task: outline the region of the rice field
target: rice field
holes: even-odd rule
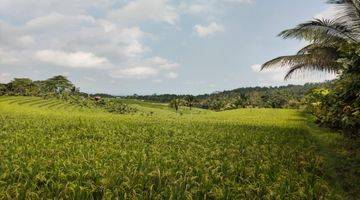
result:
[[[187,111],[180,114],[169,109],[137,105],[141,112],[135,114],[123,115],[110,114],[100,110],[85,109],[53,99],[48,100],[32,97],[0,97],[0,199],[343,199],[343,193],[334,183],[328,180],[328,175],[324,168],[325,159],[319,152],[317,143],[311,134],[311,130],[306,124],[304,117],[296,110],[254,109],[245,109],[222,112],[215,112],[199,110]]]

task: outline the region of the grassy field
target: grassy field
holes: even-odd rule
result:
[[[312,129],[307,126],[306,120],[297,110],[253,109],[246,109],[222,112],[182,109],[180,114],[169,109],[164,105],[153,105],[146,103],[126,102],[138,108],[140,112],[129,115],[117,115],[98,110],[83,109],[57,100],[47,100],[31,97],[0,97],[0,199],[35,199],[39,198],[88,199],[112,199],[117,197],[121,199],[342,199],[346,196],[327,165],[329,155],[322,153],[318,138],[314,137]],[[330,137],[336,137],[329,133],[325,133]]]

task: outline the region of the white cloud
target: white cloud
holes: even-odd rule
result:
[[[136,66],[138,67],[133,67],[129,68],[114,70],[111,75],[111,76],[115,78],[135,78],[142,79],[150,77],[155,76],[157,75],[159,71],[156,69],[151,67],[141,66]]]
[[[35,41],[33,37],[29,35],[23,35],[25,36],[20,36],[18,39],[18,41],[22,44],[26,46],[27,45],[31,45],[35,43]]]
[[[2,0],[0,6],[0,14],[8,17],[0,19],[0,68],[12,72],[26,67],[30,75],[34,75],[36,70],[42,73],[61,73],[61,69],[49,66],[56,66],[67,67],[69,75],[74,76],[79,72],[74,68],[89,69],[102,69],[102,75],[117,77],[138,78],[150,77],[165,78],[168,73],[176,73],[180,65],[174,62],[153,54],[150,47],[145,44],[152,34],[143,32],[140,27],[142,22],[154,21],[168,24],[175,24],[180,20],[179,9],[173,1],[161,0],[138,0],[117,2],[115,6],[114,0],[65,0],[61,1],[55,0],[39,0],[35,1],[19,0]],[[80,75],[79,78],[90,81],[91,78]]]
[[[84,15],[64,15],[56,13],[51,14],[35,18],[29,21],[22,26],[14,27],[0,20],[0,33],[1,53],[0,64],[17,64],[19,66],[24,64],[28,65],[41,66],[41,64],[33,61],[40,61],[46,63],[50,63],[61,66],[91,68],[102,68],[129,62],[133,59],[140,59],[144,53],[150,51],[150,48],[144,45],[143,41],[145,33],[138,27],[124,27],[118,24],[102,19],[94,19],[93,17]],[[17,62],[17,58],[21,58],[21,62]],[[59,61],[65,57],[65,61]],[[34,60],[34,51],[36,56]],[[61,51],[56,52],[59,48]],[[96,55],[104,55],[100,57]]]
[[[256,65],[252,65],[251,68],[254,72],[260,72],[261,68],[261,65],[259,64],[254,64]]]
[[[124,67],[111,70],[110,75],[111,76],[115,78],[133,78],[142,79],[163,75],[168,78],[173,79],[177,78],[178,74],[173,71],[178,69],[180,65],[177,63],[172,62],[164,58],[160,57],[153,57],[151,58],[145,59],[132,61],[123,64]]]
[[[14,64],[18,62],[19,62],[19,60],[16,56],[12,55],[12,53],[8,51],[6,51],[0,48],[0,65],[3,64],[9,65]]]
[[[24,35],[20,29],[16,27],[6,23],[0,19],[0,42],[1,46],[0,48],[22,48],[26,47],[35,43],[34,39],[31,35],[26,33]]]
[[[144,53],[150,51],[150,48],[144,45],[142,41],[144,37],[145,33],[138,27],[122,28],[113,23],[109,22],[105,22],[108,25],[103,26],[103,30],[106,33],[100,33],[96,35],[96,38],[99,38],[98,45],[100,46],[104,46],[105,53],[109,54],[113,54],[114,57],[126,57],[125,59],[141,56]],[[102,26],[104,22],[102,20]]]
[[[162,83],[164,81],[161,79],[156,79],[152,81],[155,83]]]
[[[255,2],[255,0],[220,0],[224,2],[235,3],[241,3],[250,4]]]
[[[209,10],[209,8],[205,5],[197,4],[193,4],[195,5],[191,5],[189,8],[189,12],[194,14],[198,14]]]
[[[102,57],[98,57],[93,54],[94,53],[88,52],[80,52],[82,51],[74,52],[69,52],[50,50],[42,50],[37,52],[36,51],[35,57],[40,61],[60,66],[76,68],[104,68],[105,65],[107,65],[108,61],[106,58]]]
[[[170,72],[166,74],[166,77],[170,79],[174,79],[178,78],[179,74],[178,76],[178,73],[172,72]]]
[[[204,37],[208,36],[217,32],[224,32],[225,30],[225,28],[221,25],[214,22],[212,22],[207,26],[199,25],[195,25],[194,28],[195,31],[200,37]]]
[[[179,65],[178,63],[174,63],[169,61],[166,59],[159,57],[155,57],[153,58],[147,60],[149,61],[147,61],[149,64],[165,70],[171,70],[176,69],[180,66]]]
[[[144,54],[152,50],[142,42],[148,34],[143,32],[139,27],[125,27],[118,23],[103,19],[94,19],[93,17],[85,15],[65,15],[57,13],[51,13],[30,20],[22,26],[18,27],[9,26],[5,23],[0,22],[0,26],[5,28],[0,30],[0,36],[4,35],[13,37],[0,38],[0,42],[7,42],[8,45],[0,49],[0,65],[5,64],[20,67],[25,64],[34,68],[47,66],[49,64],[63,67],[89,69],[89,68],[104,69],[106,74],[120,78],[133,78],[154,76],[167,71],[176,70],[179,66],[179,64],[157,56],[146,58]],[[143,66],[147,69],[155,69],[157,73],[152,70],[144,70]],[[23,47],[25,44],[29,46],[25,50]],[[21,58],[21,62],[18,62],[17,58]]]
[[[90,82],[94,82],[97,80],[95,78],[87,76],[83,77],[83,79]]]
[[[118,9],[113,11],[109,13],[109,18],[122,22],[137,22],[149,20],[160,22],[166,22],[173,25],[179,20],[179,16],[176,8],[170,5],[167,0],[138,0],[134,1],[131,1],[124,6]]]
[[[9,73],[0,73],[0,83],[7,83],[11,81],[11,74]]]
[[[129,57],[136,57],[136,56],[145,52],[148,51],[148,48],[143,46],[139,41],[135,40],[134,40],[125,48],[124,53],[125,55]]]
[[[52,12],[62,13],[66,15],[82,14],[86,13],[89,9],[96,9],[100,11],[104,11],[110,8],[110,6],[115,2],[112,0],[60,0],[62,1],[56,0],[1,0],[0,9],[0,13],[5,16],[18,22],[24,22],[30,19],[38,17],[44,16]]]
[[[93,17],[86,15],[67,15],[56,13],[50,13],[50,14],[32,19],[25,24],[26,28],[26,29],[33,30],[41,30],[45,28],[49,28],[52,27],[56,30],[62,29],[65,28],[73,28],[73,27],[81,24],[83,25],[86,23],[96,23],[95,19]]]
[[[181,1],[181,2],[178,7],[181,12],[186,14],[197,15],[204,17],[204,16],[208,19],[212,19],[217,18],[218,13],[219,14],[223,14],[225,9],[230,8],[242,5],[251,4],[255,2],[255,0],[198,0],[187,3],[185,1]]]

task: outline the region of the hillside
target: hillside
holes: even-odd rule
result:
[[[133,114],[119,115],[106,112],[100,109],[85,109],[55,100],[46,100],[30,97],[0,97],[0,168],[2,173],[0,177],[0,198],[47,198],[82,199],[140,198],[157,199],[168,198],[183,199],[189,197],[196,199],[206,197],[216,199],[256,199],[273,198],[278,199],[295,198],[310,199],[345,198],[345,194],[330,162],[333,157],[324,143],[319,144],[317,137],[335,138],[339,141],[339,135],[321,131],[315,132],[318,136],[313,135],[316,129],[309,127],[303,115],[296,110],[276,109],[245,109],[220,112],[193,110],[179,114],[160,104],[153,104],[146,102],[126,102],[143,110]],[[154,113],[146,115],[147,109],[151,109]]]

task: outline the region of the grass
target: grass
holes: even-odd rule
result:
[[[43,100],[32,97],[0,97],[0,199],[36,199],[40,198],[61,199],[111,199],[115,198],[126,199],[343,199],[347,197],[340,178],[333,175],[336,170],[330,167],[330,155],[326,153],[328,147],[320,144],[315,132],[319,130],[309,126],[305,118],[296,110],[256,109],[245,109],[215,113],[198,109],[190,110],[183,108],[181,115],[163,106],[131,103],[141,111],[137,114],[125,115],[110,114],[99,110],[84,109],[56,100]],[[330,133],[319,131],[324,135],[334,138]]]

